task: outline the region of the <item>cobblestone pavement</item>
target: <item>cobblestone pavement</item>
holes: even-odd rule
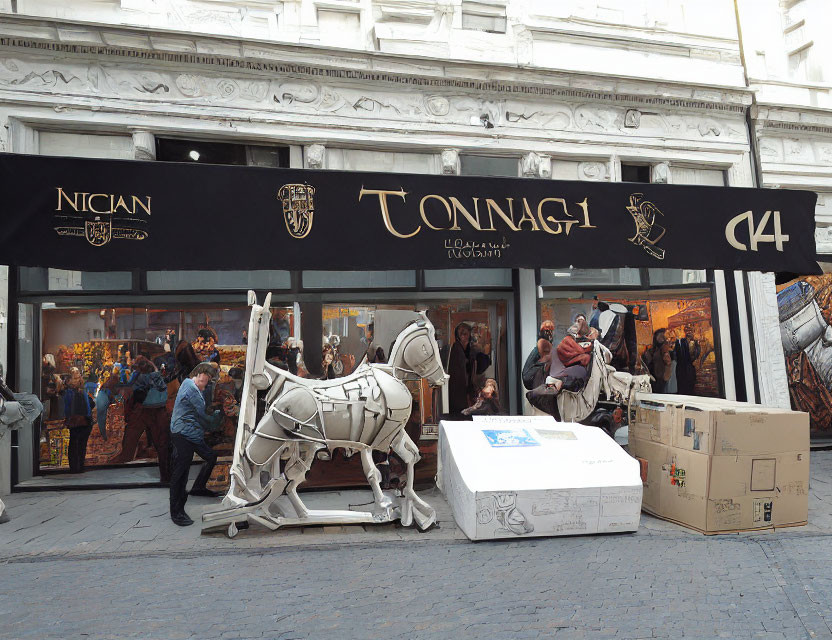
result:
[[[809,526],[764,533],[707,537],[645,515],[636,534],[469,543],[454,525],[446,504],[435,491],[423,495],[436,506],[441,527],[424,534],[397,527],[320,527],[272,533],[253,527],[232,540],[220,535],[199,535],[198,527],[178,528],[168,520],[163,489],[15,494],[7,500],[12,521],[0,526],[0,638],[340,638],[589,638],[733,638],[832,639],[832,452],[813,452]],[[311,506],[321,507],[366,499],[368,491],[305,495]],[[192,514],[213,501],[193,499],[187,506]]]
[[[539,539],[510,542],[411,542],[274,549],[118,556],[70,556],[47,560],[26,556],[0,564],[0,638],[259,638],[290,639],[483,638],[487,639],[556,638],[772,638],[787,639],[832,638],[832,536],[738,536],[685,538],[658,534]]]

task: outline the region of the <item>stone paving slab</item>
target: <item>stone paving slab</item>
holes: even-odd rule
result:
[[[11,521],[0,526],[0,559],[18,556],[153,553],[198,553],[213,550],[246,550],[334,544],[355,545],[405,541],[422,542],[443,542],[468,540],[455,524],[448,504],[436,487],[419,494],[436,509],[438,527],[425,532],[392,524],[340,527],[321,527],[287,528],[273,532],[254,524],[231,540],[222,533],[201,534],[199,519],[202,509],[215,507],[219,500],[191,496],[186,507],[196,522],[192,527],[180,528],[169,520],[167,490],[162,488],[133,489],[15,493],[5,498]],[[810,509],[809,526],[777,530],[771,538],[832,534],[832,451],[820,451],[811,454]],[[369,489],[361,490],[304,493],[303,498],[311,508],[358,508],[372,499]],[[635,536],[675,537],[690,540],[703,539],[702,534],[642,513],[640,527]],[[750,532],[733,536],[757,538],[765,533]]]

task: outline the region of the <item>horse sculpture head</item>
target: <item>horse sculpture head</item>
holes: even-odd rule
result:
[[[420,312],[419,317],[402,331],[397,338],[391,350],[389,363],[406,372],[411,371],[420,377],[427,379],[430,384],[438,386],[442,385],[450,378],[444,371],[439,353],[439,348],[435,338],[435,330],[432,324],[424,312]]]

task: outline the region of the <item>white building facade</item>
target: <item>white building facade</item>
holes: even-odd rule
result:
[[[283,148],[286,166],[416,173],[513,175],[543,180],[640,181],[746,187],[795,187],[821,191],[817,214],[819,253],[832,249],[832,171],[832,103],[822,73],[823,1],[736,0],[719,0],[125,0],[0,0],[0,150],[13,153],[156,160],[160,139],[244,145],[247,163],[278,166],[268,147]],[[711,290],[715,350],[722,396],[789,406],[773,274],[728,272],[608,270],[556,280],[568,267],[541,259],[541,269],[489,274],[443,274],[436,291],[504,291],[509,307],[508,364],[516,370],[536,340],[541,299],[575,299],[576,292],[697,287]],[[0,300],[0,355],[19,384],[21,368],[32,371],[40,351],[9,357],[8,349],[39,339],[37,314],[44,303],[76,291],[89,295],[82,304],[123,305],[127,296],[103,299],[116,285],[87,288],[80,273],[54,270],[32,296],[19,296],[25,277],[4,272]],[[520,388],[512,377],[510,406],[522,411]],[[37,469],[19,460],[15,481],[31,476]],[[9,437],[0,446],[0,469],[9,469]],[[10,475],[4,472],[0,492],[9,490]],[[395,276],[389,276],[383,289],[396,290]],[[354,290],[340,298],[359,300]],[[359,276],[352,289],[367,286]]]

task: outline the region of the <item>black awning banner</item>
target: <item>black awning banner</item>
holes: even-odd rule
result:
[[[815,192],[785,190],[351,172],[67,158],[0,154],[3,215],[0,231],[0,264],[43,266],[82,270],[169,269],[298,269],[369,270],[472,267],[531,268],[558,265],[585,268],[637,267],[817,272],[814,233]]]

